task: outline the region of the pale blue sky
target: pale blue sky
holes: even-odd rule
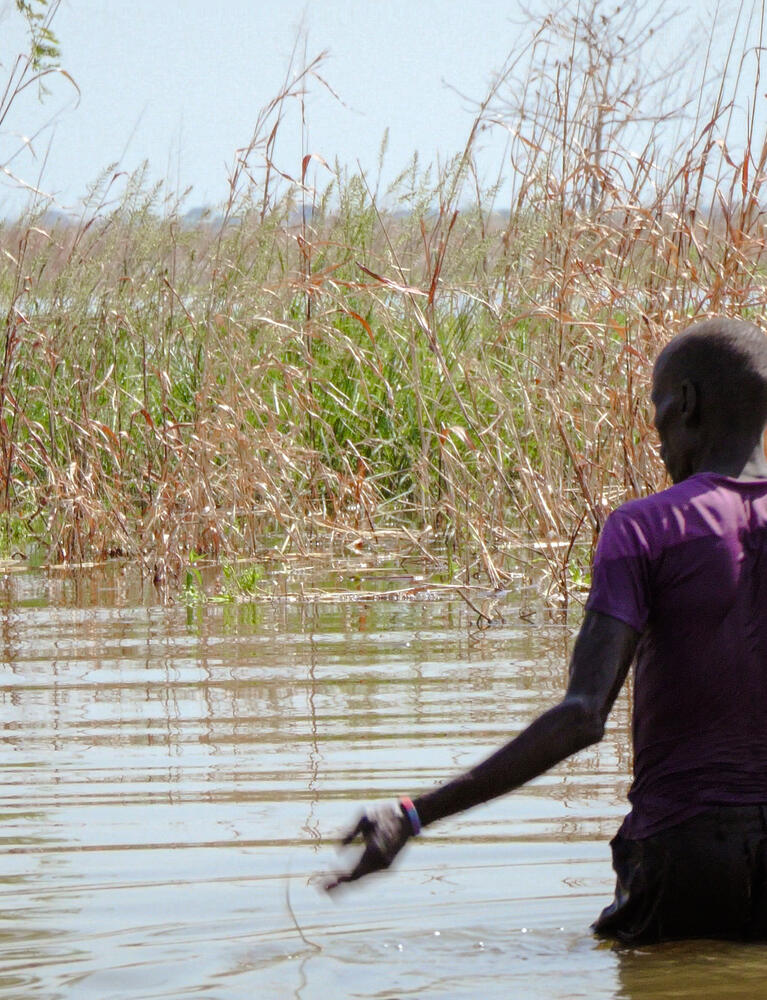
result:
[[[194,187],[185,205],[218,204],[226,197],[227,173],[236,149],[247,144],[260,109],[279,91],[300,24],[305,25],[309,56],[329,50],[321,71],[346,107],[314,83],[307,98],[307,151],[374,173],[383,130],[391,130],[385,179],[396,175],[416,149],[425,163],[452,155],[463,147],[473,119],[469,99],[481,100],[493,75],[523,35],[521,3],[495,0],[228,0],[225,4],[204,0],[63,0],[52,25],[61,42],[62,64],[77,82],[81,95],[78,103],[71,88],[61,79],[42,107],[31,91],[19,100],[0,131],[0,166],[20,143],[14,133],[30,136],[43,127],[33,141],[34,159],[26,151],[8,165],[17,174],[55,196],[58,206],[73,207],[102,170],[115,161],[128,172],[148,159],[152,178],[164,180],[172,189]],[[10,0],[0,0],[0,91],[23,40],[22,22]],[[287,122],[279,166],[289,172],[300,172],[301,136],[297,119]],[[500,129],[483,136],[487,175],[503,168],[504,133]],[[680,26],[685,32],[706,16],[701,5],[658,42],[659,47],[679,46]],[[13,184],[0,176],[0,216],[13,213],[22,202]],[[544,0],[531,0],[530,7],[541,15],[550,5]],[[735,15],[725,11],[724,28]]]

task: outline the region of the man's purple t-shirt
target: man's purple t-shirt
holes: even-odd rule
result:
[[[597,547],[587,609],[615,617],[641,632],[635,667],[633,728],[634,744],[634,780],[629,796],[633,808],[620,829],[625,838],[640,839],[685,820],[716,804],[767,803],[767,481],[748,482],[703,472],[657,494],[624,504],[608,517]]]

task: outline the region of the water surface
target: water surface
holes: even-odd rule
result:
[[[434,827],[406,852],[397,869],[327,899],[310,878],[340,862],[332,842],[363,804],[430,787],[499,745],[562,693],[572,630],[559,623],[522,620],[511,595],[503,607],[504,623],[478,634],[473,614],[461,600],[166,607],[126,572],[75,577],[40,572],[8,575],[0,581],[2,759],[0,885],[0,998],[92,998],[98,1000],[213,998],[574,998],[749,997],[761,995],[767,951],[705,942],[623,951],[593,940],[587,928],[613,890],[607,843],[624,813],[630,757],[625,693],[616,706],[606,740],[515,794]]]

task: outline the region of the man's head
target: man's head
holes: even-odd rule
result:
[[[760,443],[767,420],[767,336],[757,327],[745,321],[728,319],[712,319],[693,325],[670,341],[658,357],[653,372],[652,400],[655,406],[655,423],[661,442],[661,456],[674,482],[678,482],[699,471],[726,471],[730,474],[739,474],[738,463],[745,463]]]

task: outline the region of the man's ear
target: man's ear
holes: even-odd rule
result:
[[[698,422],[699,416],[699,394],[696,386],[690,379],[684,378],[680,384],[680,412],[682,419],[687,426],[692,425]]]

